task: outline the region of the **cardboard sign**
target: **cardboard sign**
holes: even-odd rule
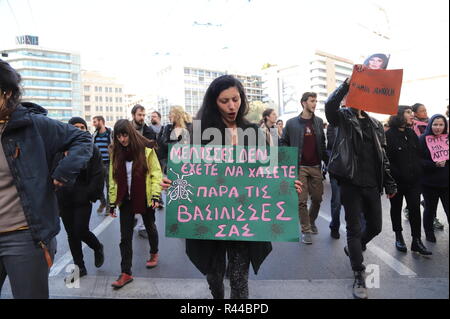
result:
[[[355,65],[352,75],[349,92],[346,98],[346,106],[371,112],[393,115],[397,113],[399,103],[403,74],[403,70],[377,70],[365,69],[360,72],[356,70],[356,66]]]
[[[252,147],[247,148],[232,146],[199,146],[174,144],[169,151],[168,178],[174,182],[167,192],[166,237],[219,240],[262,241],[276,241],[299,242],[298,196],[293,183],[298,177],[297,156],[298,149],[291,147],[270,147],[270,152]],[[268,155],[277,155],[278,160],[276,165],[267,161]]]
[[[442,134],[438,136],[433,135],[429,135],[425,137],[427,146],[430,152],[432,160],[435,162],[438,162],[445,161],[449,160],[449,149],[448,134]]]
[[[420,137],[422,135],[426,128],[428,124],[428,123],[416,120],[414,120],[413,123],[413,129],[417,136]]]

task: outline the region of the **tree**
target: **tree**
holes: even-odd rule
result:
[[[262,118],[262,114],[264,110],[268,108],[268,104],[261,102],[263,101],[251,101],[249,104],[249,112],[246,118],[250,121],[255,123],[259,123],[259,122]]]

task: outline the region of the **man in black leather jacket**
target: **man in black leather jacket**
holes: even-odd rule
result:
[[[393,197],[397,191],[397,187],[390,173],[389,163],[385,151],[386,142],[383,125],[363,111],[346,107],[340,108],[340,104],[349,91],[349,79],[336,89],[328,99],[325,105],[326,116],[330,124],[339,128],[330,159],[328,169],[329,173],[339,181],[347,226],[347,246],[344,251],[350,258],[351,264],[355,277],[355,282],[353,286],[353,295],[357,298],[367,298],[367,293],[364,276],[363,253],[367,243],[380,233],[382,228],[382,211],[380,194],[382,194],[384,186],[388,198]],[[362,232],[360,222],[362,211],[366,220],[366,227]]]

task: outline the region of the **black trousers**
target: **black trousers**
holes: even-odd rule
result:
[[[412,237],[417,238],[421,238],[421,219],[420,204],[421,188],[419,183],[411,185],[403,184],[398,184],[398,192],[394,197],[390,199],[391,207],[390,212],[393,229],[394,232],[403,231],[402,224],[402,219],[401,215],[403,203],[403,198],[405,198],[409,213],[409,219],[411,230]]]
[[[133,252],[132,245],[134,222],[135,215],[132,211],[131,202],[130,200],[125,200],[120,207],[120,225],[121,237],[120,248],[122,261],[121,264],[122,273],[126,273],[132,275],[131,269],[132,267],[132,260]],[[151,208],[147,208],[147,211],[142,216],[143,222],[147,232],[150,246],[150,254],[154,254],[158,253],[158,247],[159,241],[157,228],[155,222],[155,211]]]
[[[425,208],[424,212],[423,221],[424,229],[426,233],[433,233],[434,231],[433,225],[433,221],[436,215],[437,208],[439,200],[440,199],[445,212],[447,216],[447,222],[449,219],[448,215],[449,207],[449,187],[443,188],[437,188],[422,186],[423,195],[425,203]]]
[[[363,263],[362,245],[366,245],[368,243],[382,231],[382,210],[380,194],[377,187],[369,188],[361,187],[346,183],[341,183],[341,200],[344,207],[347,231],[347,245],[350,257],[350,260],[353,271],[362,271],[366,269]],[[364,231],[361,227],[361,212],[366,220]]]
[[[226,270],[229,275],[231,290],[231,299],[248,299],[249,294],[248,285],[248,278],[250,261],[248,245],[246,243],[229,241],[228,242],[224,242],[226,253],[217,253],[214,258],[213,262],[212,269],[207,275],[207,279],[211,293],[214,299],[224,299],[224,286],[223,281]],[[226,269],[226,254],[228,257],[228,269]]]
[[[71,253],[73,257],[75,265],[76,265],[80,268],[85,268],[82,249],[82,242],[85,242],[91,249],[96,250],[100,248],[101,244],[97,238],[89,229],[89,225],[92,208],[92,204],[89,204],[83,205],[74,205],[60,208],[60,214],[66,231],[68,236],[68,241]]]

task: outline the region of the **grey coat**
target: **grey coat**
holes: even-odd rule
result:
[[[288,120],[284,129],[282,137],[280,141],[281,146],[289,146],[298,148],[298,165],[300,165],[302,158],[302,151],[304,139],[305,126],[301,123],[300,118],[301,115],[294,118]],[[325,137],[323,126],[323,121],[320,117],[313,115],[313,127],[316,139],[318,154],[320,160],[326,163],[328,162],[328,156],[326,152]]]

